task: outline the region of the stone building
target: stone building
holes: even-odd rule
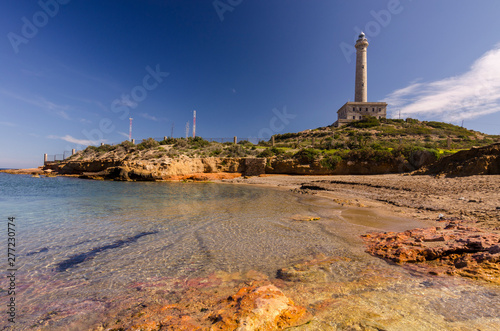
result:
[[[339,127],[352,121],[361,119],[365,116],[372,116],[378,118],[386,118],[387,103],[383,102],[367,102],[367,48],[369,44],[362,31],[355,45],[357,51],[356,54],[356,66],[355,89],[355,101],[346,103],[337,111],[338,119],[333,125]]]

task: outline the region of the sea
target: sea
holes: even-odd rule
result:
[[[2,268],[1,291],[0,328],[11,330],[51,330],[46,321],[56,314],[71,316],[72,330],[87,330],[84,321],[91,321],[95,310],[96,319],[102,318],[103,311],[117,302],[130,303],[144,294],[134,289],[138,286],[153,286],[167,280],[177,279],[185,281],[217,272],[242,273],[252,270],[273,278],[279,268],[287,267],[310,256],[339,256],[380,265],[388,270],[401,270],[365,253],[359,235],[375,228],[377,224],[395,225],[394,219],[371,215],[363,210],[347,210],[328,199],[291,193],[290,191],[252,186],[218,183],[138,182],[95,181],[69,177],[38,177],[0,173],[0,216],[3,224],[0,231],[1,263]],[[481,307],[484,292],[493,293],[487,305],[500,303],[499,290],[468,287],[468,303],[475,302],[476,310],[468,306],[472,318],[485,312]],[[412,287],[422,290],[419,281],[408,273],[404,273]],[[459,296],[460,286],[451,294],[447,284],[438,295]],[[436,309],[449,309],[448,305],[438,300]],[[420,224],[408,222],[405,227],[414,228]],[[52,329],[65,330],[64,324]],[[9,321],[13,310],[15,322]]]
[[[2,248],[7,251],[7,238],[15,238],[15,247],[11,246],[15,263],[9,269],[15,269],[16,325],[26,327],[41,318],[48,312],[69,304],[77,305],[90,298],[110,300],[121,297],[124,289],[137,282],[162,278],[187,278],[205,275],[215,271],[242,272],[252,269],[273,276],[277,269],[299,260],[302,256],[316,252],[331,254],[343,248],[331,239],[331,234],[312,228],[308,231],[297,219],[321,217],[313,204],[284,191],[238,185],[206,183],[93,181],[69,177],[38,177],[0,173],[0,216],[3,220]],[[3,278],[1,295],[8,301],[8,281]],[[9,237],[7,223],[13,223],[14,235]],[[8,266],[7,254],[5,254],[1,265]]]

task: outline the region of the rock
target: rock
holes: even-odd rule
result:
[[[372,233],[362,236],[368,246],[366,251],[375,256],[381,257],[399,263],[419,263],[436,273],[458,274],[463,276],[481,279],[495,283],[500,284],[500,268],[496,265],[500,258],[500,234],[486,232],[480,229],[462,226],[458,220],[451,220],[443,229],[435,227],[411,230],[399,233],[390,232],[382,233]]]
[[[408,161],[414,168],[418,169],[424,166],[431,164],[437,160],[437,158],[435,154],[431,152],[424,150],[418,150],[411,153],[408,159]]]
[[[239,290],[235,295],[231,296],[222,303],[222,307],[216,312],[211,314],[209,318],[213,323],[211,330],[274,330],[282,329],[300,324],[300,322],[307,322],[302,319],[306,316],[306,311],[304,307],[297,306],[288,298],[275,285],[266,285],[258,287],[245,287]]]
[[[452,155],[444,157],[437,161],[413,173],[419,175],[429,175],[444,174],[448,177],[480,175],[485,175],[500,174],[500,143],[478,148],[472,148],[469,150],[460,151]]]

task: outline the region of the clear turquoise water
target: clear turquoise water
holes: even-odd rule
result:
[[[16,287],[17,317],[16,330],[85,330],[114,314],[112,307],[117,311],[157,297],[165,298],[171,284],[184,283],[221,271],[234,273],[255,270],[274,278],[279,268],[289,266],[307,256],[318,254],[349,257],[353,262],[329,270],[334,281],[355,281],[363,271],[373,266],[394,277],[394,282],[381,289],[369,286],[354,297],[378,314],[387,314],[389,319],[413,312],[404,319],[422,321],[420,330],[441,329],[447,323],[467,321],[464,330],[497,330],[500,325],[500,291],[498,287],[471,283],[463,279],[439,278],[411,273],[400,267],[388,264],[365,253],[358,235],[371,230],[383,230],[387,227],[398,231],[422,225],[415,221],[383,217],[365,209],[355,210],[336,207],[331,201],[296,195],[289,192],[242,185],[92,181],[61,177],[51,178],[33,178],[27,175],[12,175],[0,173],[0,217],[3,221],[0,246],[7,250],[7,217],[16,217],[16,250],[17,260]],[[7,302],[8,279],[3,276],[0,280],[0,298],[3,303]],[[321,221],[305,222],[293,220],[305,217],[321,217]],[[47,327],[40,327],[52,317],[60,321]],[[7,327],[6,314],[2,314],[0,329]],[[5,273],[7,262],[5,253],[0,264]]]
[[[0,173],[0,209],[2,218],[16,217],[17,228],[16,241],[18,276],[18,299],[21,319],[34,319],[57,300],[59,306],[84,298],[121,297],[123,289],[136,282],[164,278],[188,278],[204,275],[219,270],[230,272],[256,270],[272,276],[278,268],[288,265],[306,255],[316,253],[335,254],[345,249],[333,241],[330,234],[313,225],[290,220],[295,216],[318,216],[316,207],[300,201],[288,192],[239,185],[92,181],[64,177],[48,178],[33,178],[27,175],[12,175]],[[2,247],[6,247],[6,236],[2,236]]]

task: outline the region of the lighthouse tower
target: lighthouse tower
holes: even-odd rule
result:
[[[383,102],[368,102],[367,95],[367,48],[369,44],[363,32],[361,32],[355,45],[356,51],[355,96],[354,102],[348,102],[345,104],[337,111],[338,119],[333,125],[337,127],[344,125],[350,122],[363,119],[365,117],[386,118],[386,113],[387,103]]]
[[[355,88],[355,102],[367,102],[367,48],[369,44],[362,31],[355,45],[356,51],[356,65]]]

